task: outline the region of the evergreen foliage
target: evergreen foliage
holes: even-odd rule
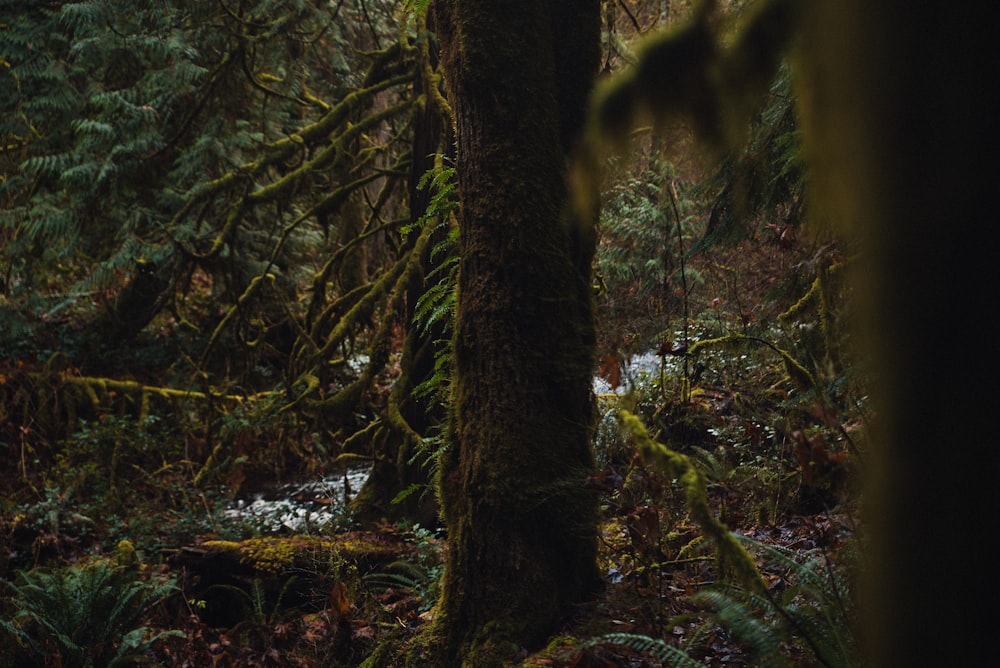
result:
[[[274,389],[287,416],[291,407],[310,415],[313,430],[324,434],[327,420],[339,431],[390,358],[387,346],[402,293],[402,277],[413,274],[412,250],[423,236],[402,236],[414,97],[407,87],[415,77],[415,38],[388,6],[359,2],[313,3],[302,0],[260,0],[235,6],[190,1],[139,7],[113,0],[47,5],[9,1],[11,20],[0,24],[0,85],[6,93],[0,103],[0,256],[4,261],[4,344],[25,330],[64,337],[74,364],[95,364],[103,375],[119,349],[156,323],[160,334],[170,334],[176,383],[200,391],[237,386],[239,395]],[[367,353],[374,367],[357,378],[345,360]],[[225,446],[212,459],[216,465],[229,458]],[[70,289],[50,295],[49,283]],[[319,402],[317,393],[337,395]]]
[[[349,25],[332,20],[350,11],[339,4],[329,7],[297,0],[263,0],[231,10],[222,5],[190,2],[125,11],[113,0],[95,0],[16,14],[16,22],[0,32],[0,53],[9,66],[2,75],[12,95],[4,96],[0,132],[8,155],[15,146],[22,159],[5,163],[0,196],[10,204],[4,214],[3,252],[11,265],[9,284],[27,286],[59,260],[80,279],[77,292],[121,287],[146,262],[162,273],[160,290],[186,291],[194,267],[208,272],[231,298],[242,293],[255,274],[273,273],[292,283],[305,279],[298,268],[323,239],[316,189],[330,186],[323,170],[334,156],[321,145],[347,118],[345,111],[316,96],[335,101],[361,83],[357,65],[333,54],[343,47]],[[374,132],[370,123],[346,135],[336,150],[354,149],[362,131]],[[323,160],[308,159],[317,150]]]
[[[763,560],[763,570],[774,575],[775,583],[770,589],[754,591],[725,583],[714,585],[692,596],[690,601],[708,611],[708,618],[700,624],[700,630],[721,625],[749,650],[754,666],[773,668],[790,668],[800,661],[791,649],[807,653],[816,664],[828,668],[857,668],[860,664],[860,651],[855,633],[857,618],[849,583],[858,565],[850,562],[855,553],[853,549],[843,550],[841,556],[849,562],[834,566],[827,555],[816,553],[803,555],[780,546],[768,545],[734,534],[734,538]],[[654,658],[664,665],[679,668],[697,668],[705,665],[691,656],[703,650],[698,644],[704,635],[696,628],[680,648],[661,639],[639,634],[611,633],[593,638],[580,645],[585,648],[601,645],[617,645]]]
[[[177,631],[156,632],[141,624],[147,607],[178,589],[170,580],[143,580],[134,568],[100,559],[88,563],[55,570],[40,569],[21,573],[17,582],[11,585],[14,614],[10,621],[0,620],[0,630],[8,636],[4,642],[10,651],[4,656],[41,665],[49,657],[58,656],[66,668],[88,668],[120,666],[142,661],[141,655],[159,639],[171,635],[184,635]]]
[[[842,550],[839,556],[848,562],[835,567],[828,555],[820,553],[802,554],[777,545],[767,545],[739,536],[742,542],[763,560],[764,568],[780,576],[779,584],[763,594],[750,592],[738,587],[723,586],[696,594],[691,601],[704,605],[713,612],[713,617],[732,631],[736,637],[751,648],[757,662],[763,666],[790,666],[783,643],[791,642],[812,655],[817,663],[828,668],[853,668],[860,665],[860,652],[855,631],[858,620],[850,585],[858,565],[852,561],[857,555],[853,548]]]
[[[595,264],[600,297],[599,305],[615,324],[606,326],[608,330],[627,320],[635,327],[645,319],[649,321],[647,328],[659,328],[663,320],[695,285],[702,283],[704,278],[684,260],[702,229],[692,185],[679,180],[676,167],[657,155],[643,160],[634,173],[613,182],[601,209],[599,249]],[[644,343],[650,331],[643,331],[637,338]]]
[[[778,70],[763,108],[751,121],[747,140],[740,148],[731,150],[721,162],[719,170],[699,187],[704,192],[714,192],[708,222],[702,238],[693,250],[700,251],[721,243],[729,243],[760,233],[763,220],[774,229],[780,226],[798,227],[805,218],[805,172],[789,66],[785,61]]]

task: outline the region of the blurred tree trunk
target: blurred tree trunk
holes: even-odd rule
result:
[[[982,310],[995,300],[997,246],[987,238],[997,219],[995,172],[988,166],[997,156],[995,9],[987,3],[924,4],[902,1],[829,0],[809,6],[804,44],[807,157],[814,172],[818,212],[854,226],[867,236],[871,270],[864,289],[871,349],[884,383],[872,389],[878,411],[876,469],[868,485],[866,532],[875,545],[861,609],[867,614],[862,629],[870,648],[868,665],[882,667],[991,665],[996,662],[991,640],[997,624],[997,553],[983,543],[997,523],[1000,458],[994,419],[988,407],[996,386],[995,335]]]
[[[593,424],[592,384],[594,337],[590,290],[590,266],[594,249],[591,222],[577,219],[567,198],[566,164],[582,127],[589,91],[599,63],[599,0],[532,0],[528,1],[452,0],[437,3],[438,34],[456,125],[461,250],[454,375],[455,440],[442,461],[441,495],[449,542],[443,593],[432,633],[430,665],[496,665],[544,642],[571,610],[595,591],[600,581],[596,563],[597,495],[585,482],[593,467],[590,440]]]

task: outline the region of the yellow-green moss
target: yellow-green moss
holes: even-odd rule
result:
[[[712,515],[707,499],[707,485],[704,475],[686,455],[674,451],[653,439],[640,419],[624,409],[619,413],[622,424],[635,441],[644,459],[658,466],[670,477],[679,479],[684,491],[689,511],[704,533],[715,545],[719,570],[728,574],[739,584],[755,591],[765,591],[766,587],[752,557],[722,522]]]
[[[131,567],[138,564],[138,557],[134,546],[129,540],[122,540],[117,544],[116,551],[116,560],[119,565],[125,567]]]
[[[242,541],[207,541],[204,545],[208,548],[238,554],[240,563],[247,565],[254,569],[265,573],[276,574],[289,569],[295,565],[298,555],[303,549],[321,545],[320,540],[309,537],[294,536],[287,538],[255,538]]]
[[[241,541],[211,540],[202,544],[205,548],[229,554],[242,564],[262,573],[277,574],[295,567],[315,567],[320,564],[328,564],[332,562],[378,562],[397,558],[405,548],[402,543],[386,542],[360,534],[347,534],[333,538],[323,538],[301,535],[285,537],[267,537],[253,538]]]

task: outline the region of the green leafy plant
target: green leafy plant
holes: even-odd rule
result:
[[[255,578],[252,582],[249,590],[233,584],[216,584],[209,587],[209,591],[220,591],[234,594],[236,599],[243,605],[244,619],[256,624],[271,624],[276,622],[282,609],[282,602],[286,593],[298,578],[292,576],[286,580],[278,592],[273,604],[268,611],[268,594],[263,582],[260,578]]]
[[[436,166],[423,174],[418,183],[418,189],[431,191],[430,200],[424,213],[415,224],[403,229],[408,233],[414,228],[432,226],[435,242],[430,251],[430,262],[433,268],[425,276],[425,290],[418,300],[414,310],[414,324],[424,336],[433,336],[434,356],[433,372],[413,389],[414,397],[439,405],[446,411],[449,404],[451,381],[452,337],[456,306],[459,264],[458,246],[459,232],[455,216],[459,206],[455,167],[446,161],[445,156],[439,155]],[[419,442],[410,463],[419,462],[430,471],[432,480],[437,478],[438,456],[447,445],[444,424],[435,424]],[[430,487],[426,485],[414,484],[402,490],[393,501],[398,504],[415,492],[426,493]]]
[[[818,664],[830,668],[852,668],[860,665],[860,654],[857,639],[854,635],[856,612],[850,589],[850,577],[857,554],[853,546],[842,549],[841,556],[846,563],[837,568],[826,553],[801,554],[781,546],[764,544],[745,537],[738,537],[748,548],[762,558],[767,568],[779,575],[778,583],[765,593],[754,593],[738,587],[726,586],[696,594],[691,601],[707,605],[717,620],[731,630],[735,637],[750,645],[761,666],[792,666],[792,661],[782,654],[784,647],[779,641],[783,641],[811,654]]]
[[[722,160],[717,172],[699,187],[703,193],[714,192],[705,233],[694,248],[699,251],[737,241],[757,233],[771,234],[780,245],[794,241],[794,230],[804,219],[805,170],[801,154],[801,138],[795,114],[795,96],[792,91],[789,66],[782,62],[775,76],[763,107],[750,123],[746,143],[733,150]]]
[[[427,289],[418,299],[414,314],[415,324],[426,334],[439,327],[442,336],[435,344],[445,344],[438,347],[435,357],[434,374],[415,388],[417,396],[426,396],[442,401],[446,399],[449,386],[451,346],[450,339],[454,321],[459,262],[458,251],[458,228],[453,218],[458,206],[456,171],[452,165],[442,165],[426,172],[420,179],[418,188],[432,190],[430,202],[418,225],[433,225],[439,233],[437,242],[431,250],[430,257],[433,268],[426,276]]]
[[[142,660],[141,655],[152,647],[153,643],[166,636],[184,636],[178,631],[156,631],[141,623],[147,608],[178,589],[172,581],[163,579],[143,580],[139,571],[103,558],[84,564],[53,570],[39,569],[20,573],[16,582],[11,585],[13,614],[10,621],[0,620],[0,628],[23,661],[49,665],[48,658],[58,655],[64,668],[86,668],[122,666]]]
[[[662,314],[675,299],[678,291],[686,292],[690,286],[701,283],[704,279],[696,268],[684,262],[686,247],[694,238],[700,226],[696,203],[691,199],[689,185],[678,182],[675,167],[659,158],[651,158],[644,171],[625,180],[613,187],[601,212],[601,242],[597,250],[596,267],[602,295],[597,305],[617,320],[629,314],[628,319],[635,320],[635,313]]]
[[[444,564],[441,545],[435,538],[433,532],[415,524],[412,529],[415,539],[414,558],[407,560],[397,560],[387,565],[385,569],[365,575],[363,579],[365,585],[374,590],[397,589],[407,591],[420,599],[419,611],[424,612],[434,607],[440,594],[440,585]]]
[[[591,639],[579,645],[582,650],[602,645],[614,645],[624,647],[641,654],[653,657],[662,664],[677,668],[707,668],[705,664],[694,659],[684,650],[669,644],[663,640],[640,634],[622,633],[610,633]]]
[[[748,549],[763,559],[766,569],[778,575],[776,582],[767,592],[756,592],[730,584],[715,586],[691,596],[690,602],[703,607],[709,615],[690,635],[680,648],[664,640],[640,634],[618,633],[605,634],[586,641],[580,648],[588,648],[600,645],[617,645],[654,658],[665,665],[687,668],[700,668],[707,665],[691,657],[712,627],[721,626],[751,654],[752,665],[764,668],[790,668],[801,664],[803,655],[809,655],[816,665],[828,668],[856,668],[862,664],[855,632],[855,610],[850,593],[849,578],[853,564],[848,563],[838,568],[823,554],[802,555],[785,547],[764,544],[745,537],[736,536]],[[847,547],[840,553],[849,562],[855,555],[853,548]],[[678,623],[692,618],[688,613],[673,620]]]

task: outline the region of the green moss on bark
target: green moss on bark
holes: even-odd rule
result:
[[[600,585],[596,563],[597,495],[585,482],[593,467],[589,446],[593,420],[591,384],[594,339],[589,274],[593,246],[582,220],[575,218],[567,196],[566,166],[582,122],[590,82],[598,64],[599,2],[547,1],[521,6],[516,13],[489,1],[441,3],[438,16],[449,99],[455,114],[460,198],[460,269],[453,376],[454,441],[441,460],[441,500],[450,542],[442,598],[433,626],[423,635],[425,651],[410,653],[413,661],[427,653],[429,665],[497,666],[543,644],[570,612]]]

